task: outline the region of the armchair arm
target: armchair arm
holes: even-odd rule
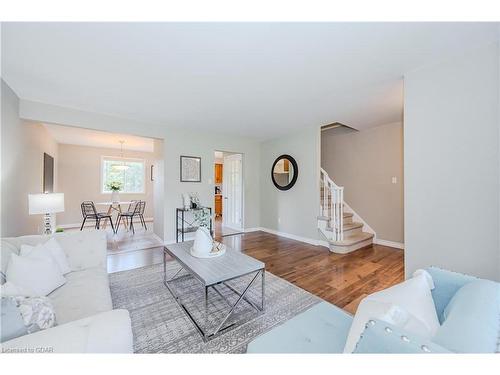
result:
[[[407,332],[388,323],[375,319],[368,322],[364,331],[359,340],[353,353],[402,353],[400,354],[452,353],[450,351],[430,341],[413,334]]]
[[[425,270],[432,276],[435,287],[432,291],[432,295],[440,323],[443,323],[443,313],[450,300],[461,287],[468,283],[477,279],[475,277],[454,272],[435,267],[430,267]]]

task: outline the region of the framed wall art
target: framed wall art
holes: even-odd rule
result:
[[[201,182],[201,158],[192,156],[180,156],[180,182]]]

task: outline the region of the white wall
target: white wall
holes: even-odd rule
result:
[[[259,188],[260,182],[260,177],[259,173],[260,161],[259,142],[246,138],[196,132],[175,132],[171,131],[165,139],[165,206],[166,210],[165,217],[165,239],[174,241],[175,219],[175,207],[182,207],[182,192],[198,192],[203,205],[210,206],[214,213],[214,165],[215,159],[214,150],[243,153],[244,205],[244,228],[253,228],[259,226],[260,216],[260,192]],[[200,156],[202,160],[201,170],[202,178],[202,183],[192,183],[180,182],[180,171],[179,164],[181,155]]]
[[[261,227],[314,241],[318,240],[317,218],[319,211],[319,196],[320,138],[319,128],[309,128],[302,131],[261,144],[261,161],[260,165],[261,181],[261,190],[260,194],[261,200]],[[283,154],[288,154],[296,159],[298,166],[298,178],[296,183],[290,190],[284,191],[278,190],[271,181],[271,168],[276,158]]]
[[[58,144],[58,151],[59,158],[58,165],[58,180],[59,190],[65,194],[65,212],[57,214],[57,221],[58,225],[80,224],[83,220],[80,205],[82,201],[89,200],[97,202],[106,202],[111,200],[111,193],[105,194],[101,192],[102,177],[101,172],[101,156],[120,156],[120,150],[115,149],[64,144]],[[120,199],[125,201],[134,199],[146,201],[145,218],[153,218],[153,183],[150,178],[150,167],[154,162],[154,153],[125,150],[124,157],[143,159],[145,163],[145,194],[130,194],[120,193]],[[97,205],[97,210],[101,212],[107,211],[108,207]]]
[[[153,184],[153,194],[154,216],[153,229],[154,233],[162,239],[164,238],[164,199],[165,193],[164,170],[164,151],[163,153],[164,148],[163,141],[155,139],[154,142],[154,168],[153,175],[154,179]]]
[[[58,177],[57,166],[58,158],[57,151],[57,144],[44,127],[39,123],[21,120],[19,116],[19,98],[3,80],[1,80],[1,105],[2,109],[1,120],[1,212],[1,237],[40,233],[43,229],[42,215],[28,215],[28,193],[41,193],[43,188],[43,156],[44,152],[54,157],[54,192],[58,190],[57,181]]]
[[[182,205],[181,194],[185,192],[198,192],[202,203],[213,208],[214,178],[213,164],[215,150],[243,153],[245,194],[244,201],[244,224],[245,228],[259,227],[260,215],[260,170],[260,149],[258,140],[248,138],[208,132],[191,131],[165,125],[151,124],[105,115],[97,114],[29,101],[21,100],[20,107],[20,114],[22,118],[46,122],[113,132],[118,132],[163,139],[165,195],[164,202],[164,240],[168,242],[175,240],[175,208]],[[181,155],[201,156],[202,160],[202,183],[180,183],[180,159]]]
[[[434,265],[460,272],[500,280],[499,217],[499,52],[496,44],[469,52],[460,58],[443,62],[409,73],[405,77],[405,134],[404,138],[405,172],[405,266],[407,276],[420,267]]]
[[[403,152],[403,124],[399,122],[382,125],[359,131],[340,131],[336,128],[321,132],[321,165],[337,185],[344,186],[344,198],[348,205],[376,232],[378,240],[383,240],[404,243]],[[396,183],[392,184],[392,177],[396,177]]]

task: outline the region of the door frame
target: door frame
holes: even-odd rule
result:
[[[241,177],[242,182],[241,195],[240,197],[241,201],[241,228],[237,228],[225,225],[224,222],[224,215],[222,215],[222,225],[230,229],[242,232],[244,232],[245,228],[245,154],[241,152],[235,151],[230,151],[219,149],[214,149],[214,166],[215,164],[215,151],[221,152],[224,154],[237,154],[241,155],[241,171],[242,179]],[[223,181],[225,175],[226,175],[223,168]],[[222,199],[223,209],[224,212],[224,199]],[[215,186],[215,170],[214,172],[214,188]],[[224,190],[222,193],[224,194]]]

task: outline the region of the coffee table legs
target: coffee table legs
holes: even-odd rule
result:
[[[241,294],[237,293],[239,296],[238,300],[236,302],[231,308],[229,312],[222,321],[217,328],[210,336],[213,336],[217,334],[222,328],[227,320],[233,313],[238,304],[245,298],[245,296],[248,291],[252,285],[259,275],[260,272],[260,274],[264,273],[264,270],[259,270],[253,278],[251,282],[249,283]],[[253,306],[253,303],[250,303],[246,298],[245,300],[248,302]],[[236,291],[232,288],[229,288],[233,291]]]
[[[265,307],[265,269],[263,269],[261,275],[261,311],[264,311]]]
[[[177,275],[184,269],[180,267],[173,276],[167,279],[166,270],[166,253],[164,255],[163,274],[164,284],[172,295],[177,303],[183,310],[196,328],[205,342],[209,340],[222,331],[232,326],[233,324],[224,327],[224,325],[234,312],[243,299],[258,311],[263,312],[265,307],[265,269],[261,269],[255,274],[250,282],[241,293],[226,283],[221,283],[240,297],[236,301],[233,305],[222,295],[215,285],[210,286],[229,304],[230,310],[212,333],[208,333],[203,330],[188,310],[183,304],[172,288],[170,287],[169,283],[176,280]],[[246,294],[257,279],[261,275],[261,307],[258,306],[247,298],[246,299]],[[205,311],[208,315],[208,290],[209,286],[204,286],[204,295]]]

